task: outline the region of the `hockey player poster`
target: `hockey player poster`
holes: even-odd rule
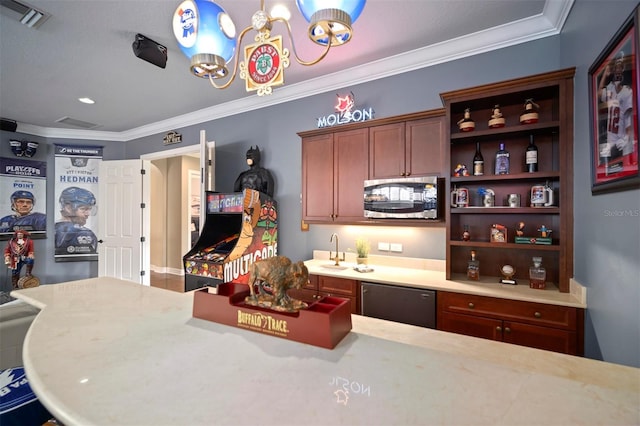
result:
[[[46,238],[46,162],[9,158],[0,158],[0,239],[5,240],[9,239],[16,230],[28,231],[32,238]]]
[[[56,210],[55,227],[55,261],[84,261],[88,260],[97,261],[98,207],[98,184],[100,163],[102,159],[103,147],[55,145],[55,186],[54,190]]]

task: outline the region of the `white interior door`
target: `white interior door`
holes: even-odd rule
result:
[[[150,264],[148,245],[145,240],[149,233],[149,215],[144,207],[149,205],[150,197],[149,161],[136,159],[138,160],[101,161],[99,191],[101,202],[99,208],[99,231],[98,260],[99,276],[108,276],[133,281],[145,285],[150,285],[149,272]]]

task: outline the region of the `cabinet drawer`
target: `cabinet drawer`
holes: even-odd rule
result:
[[[318,276],[318,290],[322,292],[333,294],[340,294],[350,296],[357,296],[357,280],[337,278],[326,276]]]
[[[577,308],[568,307],[488,297],[454,293],[440,292],[438,296],[439,309],[443,311],[508,320],[515,320],[526,323],[575,331],[577,324]]]

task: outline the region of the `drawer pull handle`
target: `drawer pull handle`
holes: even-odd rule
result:
[[[472,309],[476,306],[471,302],[469,302],[468,305],[469,308]]]
[[[502,328],[500,326],[496,326],[496,331],[498,332],[502,332]]]
[[[535,312],[534,315],[535,318],[541,318],[542,316],[543,315],[539,312]]]
[[[505,327],[505,333],[510,333],[511,331],[512,330],[508,327]]]

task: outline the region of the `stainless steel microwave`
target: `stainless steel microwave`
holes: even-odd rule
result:
[[[439,201],[438,176],[429,176],[427,177],[411,177],[388,179],[364,180],[364,213],[367,218],[427,219],[439,219]]]

